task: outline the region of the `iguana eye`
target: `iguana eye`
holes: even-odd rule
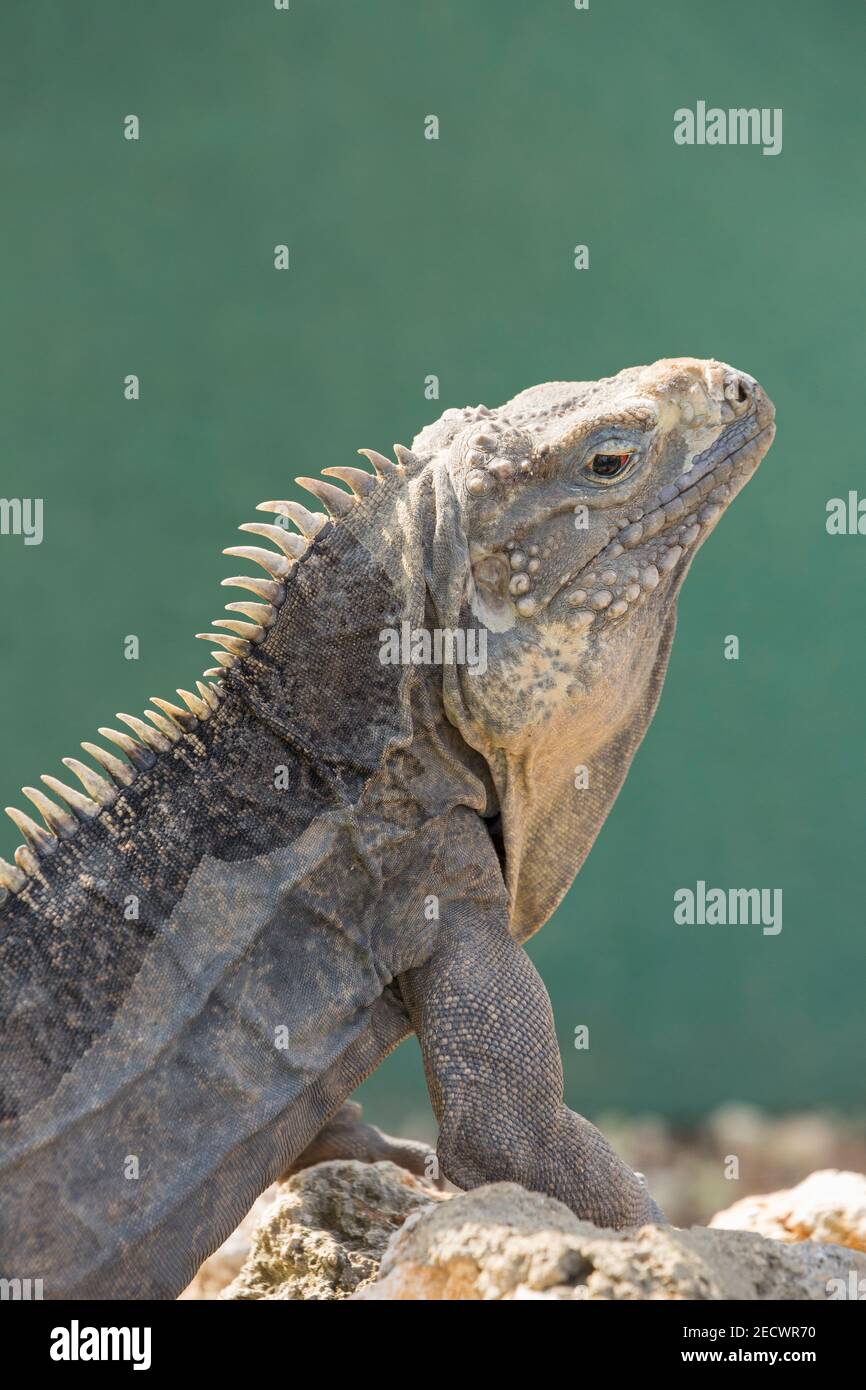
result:
[[[584,471],[588,476],[605,481],[610,481],[622,475],[628,467],[633,453],[629,452],[600,452],[595,454],[585,467]]]

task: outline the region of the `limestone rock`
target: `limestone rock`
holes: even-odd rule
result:
[[[840,1296],[837,1289],[851,1287],[851,1273],[866,1286],[866,1256],[839,1247],[814,1244],[789,1246],[741,1231],[646,1227],[631,1233],[606,1231],[577,1220],[564,1205],[511,1183],[490,1185],[414,1213],[391,1242],[381,1264],[379,1278],[353,1295],[363,1300],[820,1300]]]
[[[747,1230],[788,1243],[807,1241],[828,1242],[866,1252],[866,1175],[829,1169],[815,1172],[794,1188],[772,1193],[744,1198],[713,1217],[709,1224],[713,1230]]]
[[[445,1199],[432,1185],[387,1161],[368,1164],[352,1160],[336,1160],[318,1164],[289,1178],[257,1227],[250,1252],[241,1272],[219,1297],[234,1300],[333,1300],[347,1297],[375,1275],[390,1237],[412,1213]]]
[[[341,1159],[310,1167],[268,1190],[230,1241],[207,1262],[183,1297],[218,1297],[242,1300],[579,1300],[814,1300],[866,1297],[866,1179],[854,1173],[818,1172],[791,1191],[745,1200],[715,1217],[711,1228],[648,1227],[627,1233],[602,1230],[579,1220],[561,1203],[511,1183],[496,1184],[451,1196],[386,1160],[371,1164]],[[749,1221],[761,1231],[739,1229]]]

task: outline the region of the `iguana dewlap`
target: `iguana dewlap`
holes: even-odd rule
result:
[[[258,523],[240,528],[273,544],[227,551],[259,564],[267,577],[226,580],[253,593],[215,626],[218,665],[180,705],[155,700],[146,722],[122,716],[131,734],[100,730],[122,755],[84,744],[101,770],[68,758],[83,793],[44,777],[58,800],[25,788],[46,824],[11,811],[27,843],[0,872],[0,992],[4,1048],[0,1088],[0,1274],[43,1279],[45,1297],[174,1297],[271,1180],[307,1151],[324,1157],[344,1099],[404,1036],[417,1031],[438,1122],[441,1171],[461,1188],[505,1178],[551,1194],[600,1226],[634,1225],[659,1215],[643,1184],[587,1121],[563,1106],[561,1061],[546,990],[520,944],[549,917],[572,882],[615,798],[659,696],[673,634],[677,594],[695,553],[773,441],[773,408],[755,380],[722,364],[681,357],[591,383],[555,383],[528,389],[499,409],[448,410],[393,461],[364,450],[374,470],[326,468],[349,488],[303,479],[328,514],[281,501],[260,507],[299,529]],[[470,633],[485,662],[425,664],[425,633]],[[410,659],[384,657],[392,633],[410,633]],[[587,767],[587,785],[575,786],[575,765]]]

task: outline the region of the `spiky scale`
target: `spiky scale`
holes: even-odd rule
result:
[[[219,668],[208,668],[203,674],[208,677],[220,678],[225,674],[223,670]],[[219,656],[225,655],[224,653],[220,653]]]
[[[275,580],[284,579],[291,569],[291,562],[283,556],[259,547],[245,546],[234,546],[223,549],[223,554],[248,560],[258,564]]]
[[[227,651],[212,651],[211,654],[221,666],[230,669],[237,663],[237,656]]]
[[[346,484],[355,494],[359,498],[364,497],[377,487],[376,477],[369,472],[352,466],[333,466],[322,469],[324,475],[335,477]]]
[[[226,604],[226,611],[242,613],[254,623],[265,629],[272,625],[276,617],[275,609],[269,604],[240,601]]]
[[[151,728],[141,718],[117,712],[115,716],[129,727],[138,736],[141,741],[155,752],[166,752],[170,750],[171,744],[167,738],[156,730]]]
[[[192,731],[197,727],[198,720],[193,713],[159,697],[151,697],[151,703],[164,713],[171,721],[185,730]]]
[[[418,457],[413,454],[411,450],[401,444],[393,444],[394,453],[400,465],[407,470],[412,470],[418,465],[419,461]]]
[[[78,823],[70,812],[58,806],[38,788],[26,786],[21,790],[39,811],[48,827],[58,838],[67,839],[72,837],[78,829]]]
[[[180,688],[177,692],[187,705],[193,716],[196,722],[206,720],[211,712],[211,708],[205,700],[193,693]]]
[[[373,449],[359,449],[357,452],[362,456],[367,458],[381,478],[400,473],[397,467],[390,459]]]
[[[239,530],[269,539],[279,546],[288,559],[293,561],[300,558],[306,551],[307,545],[303,538],[287,530],[283,527],[265,523],[253,522],[240,525]]]
[[[136,777],[136,767],[122,761],[100,746],[90,742],[82,742],[81,746],[109,775],[118,786],[129,787],[134,781]],[[126,737],[109,730],[109,736],[115,741]],[[104,731],[100,731],[105,736]]]
[[[34,852],[41,857],[46,857],[55,853],[59,843],[56,837],[39,825],[28,816],[14,807],[5,807],[6,813],[23,835]]]
[[[177,743],[182,736],[182,732],[174,722],[158,711],[146,709],[144,714],[166,738],[170,744]]]
[[[310,511],[301,504],[293,501],[271,501],[258,504],[256,509],[262,511],[284,516],[293,521],[303,536],[308,539],[313,539],[328,521],[328,517],[323,513]]]
[[[85,821],[95,818],[99,813],[100,808],[97,802],[61,782],[59,779],[47,774],[42,774],[41,779],[55,795],[61,798],[78,818]]]
[[[27,875],[31,877],[39,872],[39,864],[38,859],[31,849],[24,845],[17,847],[13,855],[16,865]]]
[[[278,528],[282,533],[282,545],[295,560],[301,559],[307,551],[308,543],[304,538],[282,528]]]
[[[203,700],[210,706],[211,710],[216,710],[219,705],[219,693],[213,686],[202,681],[196,681],[197,689]]]
[[[215,641],[225,648],[229,652],[236,656],[244,656],[249,654],[251,647],[249,642],[237,636],[210,632],[211,633],[195,633],[196,639],[211,642]]]
[[[0,858],[0,886],[9,892],[16,893],[25,886],[28,876],[17,867]]]
[[[153,766],[156,760],[155,754],[136,740],[120,732],[104,726],[98,729],[100,735],[112,742],[123,751],[137,770],[142,771],[147,770]]]
[[[88,794],[99,806],[104,808],[110,806],[116,798],[117,794],[116,790],[109,782],[78,759],[67,757],[62,759],[63,764],[79,779]]]
[[[283,602],[285,595],[285,590],[283,585],[277,582],[249,576],[234,576],[221,581],[221,587],[238,587],[250,591],[274,606],[278,606]]]
[[[339,517],[347,514],[356,504],[355,498],[344,490],[317,478],[297,477],[295,482],[318,498],[328,510],[332,517]]]
[[[224,628],[252,644],[259,644],[265,636],[265,629],[257,624],[230,619],[218,619],[213,621],[213,626]]]

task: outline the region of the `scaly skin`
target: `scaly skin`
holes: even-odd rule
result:
[[[48,783],[70,809],[35,797],[49,830],[17,814],[29,845],[0,870],[0,996],[4,1047],[0,1165],[0,1248],[4,1277],[42,1277],[46,1297],[173,1297],[278,1173],[332,1155],[393,1156],[419,1172],[423,1153],[377,1134],[341,1106],[354,1088],[410,1030],[418,1032],[437,1120],[442,1173],[463,1188],[504,1177],[559,1197],[579,1215],[615,1228],[661,1217],[644,1186],[589,1123],[563,1106],[561,1066],[547,994],[521,946],[561,901],[610,809],[659,697],[675,622],[676,597],[694,553],[771,444],[774,410],[754,380],[719,363],[671,359],[594,383],[556,383],[524,392],[499,410],[448,411],[393,462],[368,453],[376,473],[331,469],[353,492],[306,479],[332,517],[276,502],[262,508],[295,520],[305,537],[256,525],[280,549],[253,554],[271,578],[241,581],[257,594],[224,634],[217,683],[133,726],[141,741],[122,744],[133,765],[99,755],[110,777],[71,763],[88,796]],[[486,666],[382,664],[382,633],[407,621],[412,629],[470,629],[486,638]],[[588,767],[588,786],[575,788],[574,765]]]

